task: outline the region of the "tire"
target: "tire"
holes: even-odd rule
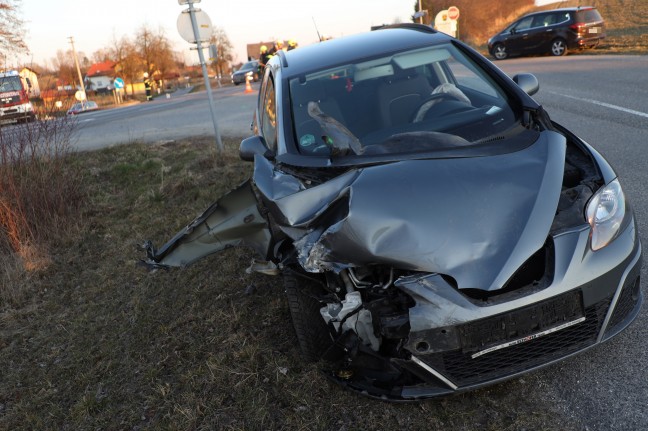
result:
[[[236,82],[234,82],[235,87],[236,86],[240,85],[240,83]]]
[[[333,343],[330,332],[325,322],[320,313],[320,309],[323,305],[314,296],[320,289],[315,285],[303,279],[299,279],[290,273],[284,273],[283,277],[285,290],[287,297],[293,325],[304,358],[308,361],[317,362],[329,350]]]
[[[567,54],[567,46],[565,40],[563,39],[558,38],[553,41],[551,47],[551,54],[554,56],[562,56]]]
[[[508,56],[508,51],[507,53],[506,48],[503,44],[499,43],[493,47],[493,57],[497,60],[503,60],[507,58]]]

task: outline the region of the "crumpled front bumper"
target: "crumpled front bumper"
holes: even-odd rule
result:
[[[556,254],[554,281],[550,286],[535,293],[512,300],[486,305],[478,305],[462,297],[461,293],[451,289],[436,289],[432,286],[426,294],[421,288],[420,280],[399,287],[413,294],[417,305],[410,310],[412,330],[405,347],[412,355],[408,358],[391,358],[393,367],[406,370],[420,378],[421,384],[398,387],[389,390],[373,389],[366,379],[353,377],[353,373],[333,371],[329,374],[332,380],[348,388],[373,397],[393,401],[410,401],[471,390],[511,378],[551,364],[586,350],[618,334],[637,317],[643,300],[640,284],[642,250],[633,220],[619,237],[606,248],[593,253],[589,248],[589,228],[559,234],[554,239]],[[487,339],[488,328],[495,328],[516,312],[538,312],[543,307],[554,307],[574,294],[582,299],[583,315],[578,321],[536,332],[531,336],[500,341],[490,352],[487,344],[478,350],[466,340],[471,339],[469,331],[477,331],[483,339]],[[447,309],[453,301],[452,312],[444,316],[439,313],[431,314],[436,304],[443,303],[441,309]]]

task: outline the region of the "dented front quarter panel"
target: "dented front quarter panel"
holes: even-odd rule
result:
[[[267,222],[264,217],[260,214],[257,203],[250,181],[248,180],[235,189],[223,196],[157,251],[150,242],[146,243],[147,255],[146,264],[153,268],[175,266],[186,266],[205,256],[232,246],[247,246],[252,248],[260,255],[265,258],[268,254],[271,238]]]

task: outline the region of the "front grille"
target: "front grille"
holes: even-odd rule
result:
[[[636,306],[639,298],[639,292],[640,280],[638,276],[634,281],[624,285],[623,289],[618,299],[611,318],[608,325],[608,330],[614,330],[615,326],[623,322]]]
[[[485,354],[473,359],[470,353],[464,353],[460,350],[418,356],[419,358],[451,380],[460,387],[485,382],[517,373],[561,358],[594,344],[610,302],[609,298],[585,309],[585,321],[575,325],[525,343],[519,344]]]

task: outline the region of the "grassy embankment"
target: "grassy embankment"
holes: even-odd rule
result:
[[[60,234],[48,238],[49,266],[26,272],[3,257],[0,283],[0,429],[14,430],[153,429],[444,429],[463,430],[576,429],[543,395],[532,376],[471,393],[415,404],[390,404],[353,395],[328,382],[314,366],[301,361],[281,284],[275,278],[244,274],[252,255],[249,251],[232,249],[206,259],[187,269],[149,273],[136,263],[144,256],[139,244],[147,238],[159,246],[215,199],[247,178],[252,167],[236,158],[237,140],[226,140],[225,161],[217,164],[207,139],[146,146],[135,144],[96,152],[71,155],[68,161],[83,173],[84,200]]]

